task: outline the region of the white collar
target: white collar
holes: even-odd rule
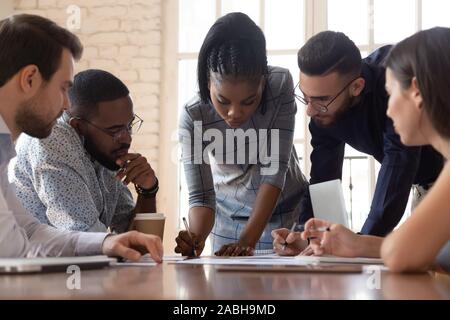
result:
[[[0,114],[0,134],[11,134],[10,130],[9,129],[4,121],[2,116]]]

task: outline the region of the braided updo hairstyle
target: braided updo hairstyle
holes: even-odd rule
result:
[[[261,29],[245,14],[238,12],[234,12],[219,18],[211,28],[206,36],[199,53],[197,73],[198,77],[198,82],[201,100],[205,103],[210,103],[210,93],[209,89],[210,73],[214,72],[227,79],[243,79],[251,81],[260,81],[261,77],[268,74],[266,43],[264,35]]]

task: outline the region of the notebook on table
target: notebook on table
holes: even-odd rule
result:
[[[77,266],[82,270],[97,269],[109,266],[112,262],[116,262],[117,259],[104,256],[90,256],[88,257],[67,257],[23,258],[4,258],[0,259],[0,274],[36,273],[43,272],[66,272],[68,267],[73,265]]]

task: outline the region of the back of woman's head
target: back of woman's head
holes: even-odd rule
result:
[[[239,79],[260,81],[261,76],[268,74],[266,47],[265,37],[261,29],[246,15],[242,13],[237,12],[226,15],[218,19],[208,32],[199,53],[198,64],[198,81],[201,100],[206,103],[210,102],[210,94],[208,86],[211,72],[217,73],[222,77],[228,79]]]
[[[400,83],[403,89],[407,89],[411,86],[414,76],[417,80],[418,85],[423,101],[423,106],[429,117],[433,126],[440,135],[446,138],[450,138],[450,121],[448,120],[450,116],[450,28],[437,27],[419,32],[397,44],[391,51],[386,60],[386,67],[392,71],[394,76]]]

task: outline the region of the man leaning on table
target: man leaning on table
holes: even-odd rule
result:
[[[60,229],[74,231],[106,232],[108,228],[119,234],[129,230],[130,224],[136,213],[156,212],[156,193],[158,189],[157,179],[149,162],[141,154],[129,152],[133,133],[140,128],[142,121],[133,111],[133,102],[128,89],[122,81],[110,73],[102,70],[90,69],[76,74],[69,92],[70,107],[58,120],[50,136],[45,139],[38,139],[23,134],[16,142],[16,160],[13,166],[9,165],[9,178],[14,183],[17,196],[26,210],[41,222]],[[136,186],[137,199],[136,204],[128,187],[129,182]]]
[[[109,235],[105,233],[89,233],[62,231],[40,223],[23,208],[15,196],[14,186],[8,182],[7,169],[9,161],[15,156],[14,143],[22,132],[37,138],[45,138],[49,136],[56,120],[68,106],[68,90],[73,81],[74,60],[78,60],[82,53],[82,45],[76,36],[47,19],[37,16],[24,14],[12,16],[0,21],[0,202],[0,257],[49,256],[64,256],[105,254],[111,256],[121,256],[128,259],[137,260],[142,255],[135,248],[144,245],[156,261],[161,261],[163,252],[160,238],[133,231],[119,235]]]

